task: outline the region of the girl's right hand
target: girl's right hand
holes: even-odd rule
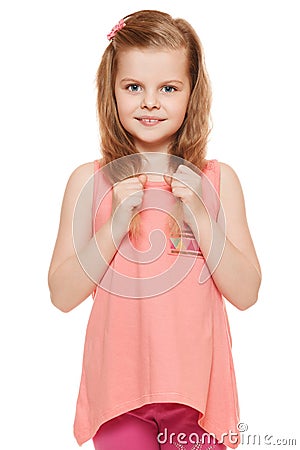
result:
[[[111,217],[114,227],[114,231],[123,234],[127,232],[132,218],[137,211],[142,202],[144,193],[144,185],[148,177],[144,174],[123,180],[114,184],[113,189],[112,208]]]

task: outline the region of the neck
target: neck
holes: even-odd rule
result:
[[[169,172],[170,161],[171,155],[166,153],[154,152],[143,152],[143,159],[144,163],[143,170],[152,174],[154,174],[150,177],[161,178],[163,174],[168,174]]]

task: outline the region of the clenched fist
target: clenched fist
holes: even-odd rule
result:
[[[184,221],[190,226],[196,237],[197,228],[196,219],[203,211],[204,206],[201,199],[202,193],[201,177],[190,168],[184,165],[179,165],[176,171],[172,176],[164,175],[165,181],[171,186],[173,195],[182,201],[183,207]]]
[[[131,220],[134,215],[138,210],[142,202],[144,193],[144,185],[148,177],[144,174],[141,175],[123,180],[114,184],[113,188],[112,209],[111,216],[114,226],[114,231],[122,234],[126,234]]]

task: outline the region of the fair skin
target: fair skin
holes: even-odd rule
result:
[[[120,53],[118,60],[118,70],[115,85],[115,92],[120,120],[123,126],[134,138],[135,145],[140,152],[167,152],[168,146],[181,125],[184,119],[190,95],[190,86],[186,54],[181,50],[170,51],[144,50],[132,49]]]
[[[66,313],[90,296],[96,286],[95,280],[101,280],[120,243],[127,232],[130,221],[143,199],[143,186],[148,176],[142,175],[124,180],[114,185],[113,194],[112,214],[108,221],[92,236],[92,188],[87,192],[81,215],[86,218],[82,225],[82,237],[81,247],[75,252],[73,243],[72,228],[73,214],[78,197],[84,186],[93,174],[93,163],[88,163],[79,167],[72,173],[66,188],[62,206],[59,230],[49,270],[48,279],[52,303]],[[119,116],[124,128],[133,136],[137,149],[141,152],[158,152],[167,153],[169,144],[184,120],[190,93],[187,59],[184,50],[142,50],[133,49],[121,52],[116,79],[115,92]],[[171,186],[173,194],[182,201],[185,221],[191,226],[205,259],[208,255],[214,230],[214,238],[224,244],[224,249],[212,276],[216,285],[224,297],[240,310],[245,310],[256,302],[261,281],[261,271],[248,226],[242,189],[237,175],[229,165],[221,163],[220,197],[226,220],[226,237],[218,224],[210,218],[197,192],[201,192],[200,178],[183,165],[179,167],[173,177],[165,176],[165,181]],[[118,215],[114,228],[112,237],[112,217],[116,211]],[[88,274],[83,270],[79,261],[90,268]]]

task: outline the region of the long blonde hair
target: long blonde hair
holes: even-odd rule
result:
[[[202,45],[196,32],[188,22],[181,18],[173,19],[169,14],[154,10],[141,10],[123,18],[126,25],[116,33],[104,52],[96,77],[97,91],[97,108],[100,131],[101,147],[104,165],[121,157],[139,153],[132,137],[124,128],[119,120],[116,101],[114,92],[116,76],[118,67],[118,58],[119,52],[132,48],[143,49],[147,48],[168,49],[173,50],[182,49],[186,51],[189,68],[189,72],[191,87],[191,93],[184,121],[175,136],[168,149],[169,154],[183,158],[202,170],[206,153],[207,140],[211,129],[210,111],[211,105],[211,90],[210,81],[207,73]],[[123,178],[127,168],[122,167],[122,173],[110,173],[111,179],[115,182]],[[133,158],[136,163],[136,167],[128,167],[128,176],[133,173],[139,173],[139,158]]]

